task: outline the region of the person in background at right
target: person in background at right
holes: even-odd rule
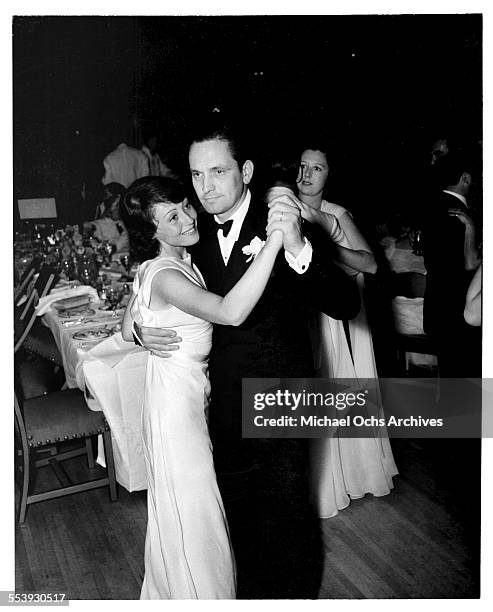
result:
[[[465,321],[472,326],[480,326],[482,322],[482,264],[480,264],[476,271],[470,284],[466,296],[466,302],[464,312]]]
[[[341,268],[357,282],[361,296],[362,307],[358,316],[349,321],[337,321],[322,313],[318,315],[313,336],[315,366],[320,376],[328,378],[378,379],[372,340],[363,299],[364,273],[374,274],[378,266],[367,242],[360,232],[348,211],[341,206],[327,202],[324,198],[324,191],[330,170],[327,150],[324,146],[314,145],[302,152],[297,182],[299,203],[302,218],[318,225],[327,233],[334,244],[335,258]],[[320,518],[330,518],[349,505],[351,499],[358,499],[368,493],[378,496],[388,495],[393,487],[392,477],[398,474],[386,430],[382,428],[375,437],[367,438],[345,438],[337,432],[332,438],[311,439],[311,462],[312,498]]]
[[[439,189],[430,194],[427,203],[427,215],[423,227],[424,262],[427,272],[427,279],[424,300],[424,330],[434,342],[437,352],[439,374],[441,378],[481,377],[481,330],[467,324],[464,319],[464,310],[468,288],[476,270],[481,262],[476,228],[468,202],[475,175],[472,162],[463,155],[450,152],[434,164],[435,181]]]

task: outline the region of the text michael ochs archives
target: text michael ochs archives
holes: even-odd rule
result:
[[[376,426],[413,427],[427,426],[436,427],[443,427],[443,418],[427,418],[419,416],[399,417],[391,415],[387,418],[383,416],[354,414],[349,413],[344,416],[334,416],[327,414],[302,414],[295,417],[293,413],[301,407],[319,408],[324,407],[341,412],[354,407],[366,407],[369,389],[358,392],[320,393],[303,391],[299,392],[279,389],[275,392],[265,393],[255,393],[254,398],[254,411],[262,412],[268,407],[285,408],[289,413],[275,417],[256,414],[253,418],[254,426],[259,427],[323,427],[372,427]]]
[[[441,379],[438,394],[436,379],[378,379],[244,378],[242,385],[242,435],[246,438],[316,438],[338,436],[343,437],[458,438],[474,438],[488,435],[488,428],[484,426],[482,398],[493,397],[493,383],[490,390],[482,379]]]

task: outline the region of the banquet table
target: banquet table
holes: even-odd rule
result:
[[[129,491],[147,489],[141,437],[141,413],[148,351],[132,343],[125,342],[118,330],[123,314],[123,310],[118,311],[115,317],[112,312],[102,310],[103,303],[91,302],[90,306],[92,313],[73,321],[62,319],[54,308],[50,308],[43,316],[43,323],[51,330],[62,357],[66,378],[66,383],[69,388],[79,388],[84,392],[89,409],[103,411],[112,433],[117,481]],[[100,341],[77,341],[77,334],[82,331],[104,329],[112,334]],[[97,461],[104,466],[104,453],[100,441]]]

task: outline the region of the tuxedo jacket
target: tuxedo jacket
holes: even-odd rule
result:
[[[313,363],[309,335],[310,316],[315,312],[321,311],[336,319],[351,319],[359,312],[359,295],[355,282],[333,263],[330,239],[318,227],[304,222],[302,230],[313,246],[313,257],[308,270],[302,274],[295,272],[286,261],[283,249],[279,253],[273,271],[263,295],[245,322],[237,327],[215,324],[209,366],[214,403],[226,381],[240,383],[242,377],[300,377],[313,375]],[[239,236],[226,266],[223,262],[213,216],[206,213],[199,215],[200,242],[191,250],[193,260],[202,273],[209,291],[224,296],[237,283],[251,263],[241,249],[257,236],[264,241],[268,210],[264,202],[257,202],[253,196]]]
[[[467,290],[474,271],[467,271],[464,267],[464,242],[465,226],[460,220],[448,214],[450,207],[468,211],[459,198],[443,192],[438,192],[429,202],[429,217],[423,231],[424,261],[427,272],[423,319],[425,332],[431,336],[454,334],[458,329],[467,327],[463,315]]]

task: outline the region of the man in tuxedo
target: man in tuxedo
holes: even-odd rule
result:
[[[434,166],[435,180],[440,190],[432,195],[428,203],[429,216],[423,231],[424,260],[427,273],[424,303],[424,330],[433,340],[437,348],[440,377],[481,377],[481,330],[472,328],[464,320],[465,299],[470,282],[480,262],[477,245],[476,230],[467,201],[473,182],[471,165],[462,154],[451,152],[437,160]]]
[[[223,296],[233,287],[249,266],[251,258],[242,250],[275,229],[282,230],[284,252],[280,254],[264,294],[246,321],[238,327],[215,325],[209,362],[211,389],[209,425],[218,480],[224,499],[238,563],[238,597],[288,598],[316,597],[320,570],[321,553],[316,521],[308,509],[307,440],[254,440],[241,438],[241,391],[242,377],[309,377],[314,374],[308,330],[310,314],[320,310],[335,318],[353,318],[359,310],[359,297],[354,282],[333,263],[327,240],[307,224],[302,226],[299,208],[284,202],[274,202],[269,209],[265,203],[255,199],[248,187],[253,176],[254,164],[237,139],[226,129],[221,128],[197,135],[189,149],[189,161],[193,187],[205,211],[199,221],[200,242],[191,250],[193,260],[200,270],[210,291]],[[180,347],[175,331],[143,327],[138,330],[144,347],[165,358]]]

